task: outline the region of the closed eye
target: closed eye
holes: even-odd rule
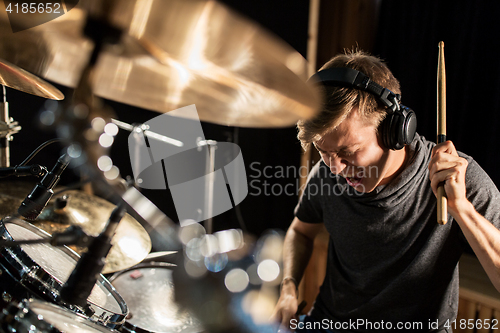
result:
[[[350,151],[346,152],[341,152],[340,156],[341,154],[344,157],[349,157],[355,154],[357,152],[355,151]]]

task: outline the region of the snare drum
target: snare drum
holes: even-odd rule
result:
[[[42,333],[112,333],[117,331],[107,328],[93,322],[81,315],[59,306],[46,302],[32,299],[26,300],[16,305],[12,304],[0,314],[0,329],[2,332],[15,333]]]
[[[59,293],[63,285],[69,277],[76,265],[79,255],[68,247],[55,247],[48,244],[35,244],[33,245],[24,245],[0,249],[0,278],[3,304],[13,301],[19,302],[25,298],[35,297],[64,306],[76,312],[83,313],[92,320],[111,328],[117,328],[123,324],[128,313],[128,309],[123,299],[108,281],[101,274],[88,299],[88,306],[84,309],[62,302]],[[6,218],[0,222],[0,235],[7,240],[24,240],[45,238],[51,235],[29,223],[18,219]]]
[[[110,281],[125,300],[129,308],[129,316],[121,330],[125,332],[132,332],[149,333],[153,332],[174,333],[195,333],[202,332],[201,325],[185,310],[181,310],[174,300],[174,288],[172,278],[172,270],[176,266],[170,263],[158,262],[151,262],[149,263],[142,263],[130,268],[114,274],[110,279]]]

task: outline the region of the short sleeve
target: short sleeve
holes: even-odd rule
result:
[[[495,184],[483,169],[479,165],[476,161],[471,158],[468,158],[468,164],[466,176],[466,182],[467,198],[473,205],[478,212],[499,229],[500,229],[500,194]]]
[[[322,162],[319,162],[314,166],[309,174],[305,188],[301,195],[298,203],[294,210],[295,215],[300,221],[308,223],[323,223],[323,210],[321,206],[321,197],[318,193],[318,185],[320,182],[321,166]]]

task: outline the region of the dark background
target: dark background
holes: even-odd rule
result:
[[[395,0],[369,1],[337,0],[323,0],[320,34],[342,36],[351,32],[354,27],[362,27],[365,19],[359,16],[360,10],[377,23],[374,30],[359,31],[360,40],[350,40],[337,46],[344,48],[361,47],[385,59],[402,86],[402,102],[414,110],[418,117],[418,132],[434,141],[436,130],[436,75],[439,40],[445,42],[447,81],[448,138],[452,140],[458,149],[473,156],[499,186],[500,176],[496,171],[499,160],[497,144],[498,140],[499,108],[497,93],[500,89],[497,37],[499,30],[497,23],[500,5],[497,1],[454,1],[451,6],[449,1]],[[249,181],[255,179],[256,173],[249,166],[256,161],[262,167],[269,165],[272,171],[292,165],[299,167],[301,150],[295,128],[273,129],[236,128],[203,123],[206,139],[237,142],[241,148]],[[226,4],[272,31],[302,54],[306,56],[309,2],[304,0],[271,1],[255,0],[251,1],[225,0]],[[222,229],[240,227],[243,220],[249,233],[258,234],[269,228],[286,229],[291,221],[297,196],[283,195],[255,196],[255,189],[249,188],[250,193],[239,207],[214,218],[215,229]],[[9,89],[7,93],[11,116],[24,127],[11,144],[11,165],[19,163],[35,148],[45,140],[55,137],[55,133],[42,131],[38,125],[38,113],[44,103],[44,99]],[[108,101],[120,120],[130,123],[140,123],[156,117],[158,113]],[[127,146],[127,132],[121,130],[112,148],[113,161],[119,166],[122,176],[132,175]],[[143,192],[173,220],[178,220],[168,191],[149,191]],[[60,154],[60,147],[52,145],[33,161],[51,168]],[[293,174],[286,178],[269,179],[270,185],[277,183],[283,186],[292,183],[296,192],[296,179]],[[72,172],[65,172],[61,184],[68,184],[78,179]],[[361,40],[364,33],[375,36],[370,44],[363,44]],[[357,11],[329,4],[356,4]],[[366,4],[375,4],[379,10],[366,12]],[[71,95],[71,90],[55,84],[67,97]]]

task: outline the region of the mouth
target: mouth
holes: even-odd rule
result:
[[[361,184],[364,178],[355,176],[349,177],[346,176],[345,178],[347,182],[350,186],[355,187]]]

